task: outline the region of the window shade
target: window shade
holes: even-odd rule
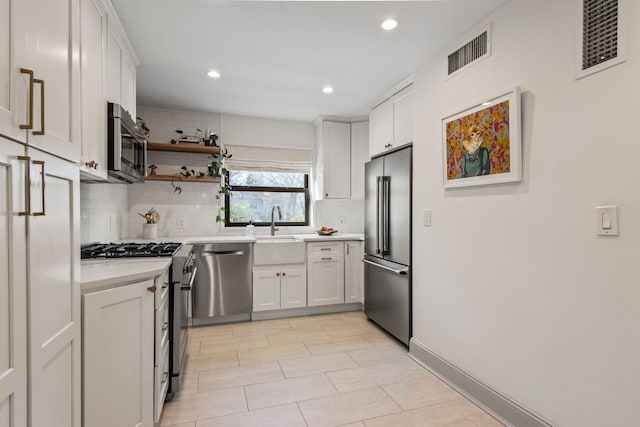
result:
[[[305,173],[308,174],[311,170],[313,155],[312,151],[308,150],[285,149],[275,148],[256,147],[236,145],[225,145],[225,147],[232,158],[226,160],[225,167],[229,170],[264,171],[271,172]]]

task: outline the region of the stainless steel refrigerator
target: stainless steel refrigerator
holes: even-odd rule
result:
[[[364,307],[367,317],[408,346],[411,333],[412,276],[411,272],[412,248],[411,240],[412,182],[412,146],[407,146],[371,160],[365,166],[365,282]]]

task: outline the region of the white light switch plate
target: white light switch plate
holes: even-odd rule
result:
[[[424,226],[431,226],[431,210],[424,210]]]
[[[596,219],[597,235],[614,236],[619,235],[618,228],[618,206],[601,206],[596,208]]]
[[[187,222],[186,218],[182,217],[179,217],[177,220],[177,228],[180,229],[186,229],[187,227]]]

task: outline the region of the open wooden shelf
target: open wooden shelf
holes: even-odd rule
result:
[[[220,151],[220,147],[214,146],[206,146],[198,144],[192,143],[179,143],[175,144],[165,143],[161,143],[147,142],[147,149],[153,151],[160,151],[181,152],[190,153],[213,154],[218,154]]]
[[[164,181],[185,182],[190,182],[215,183],[220,182],[220,177],[206,176],[191,176],[187,177],[183,176],[179,177],[172,175],[163,175],[156,174],[152,175],[147,175],[144,180],[153,181]]]

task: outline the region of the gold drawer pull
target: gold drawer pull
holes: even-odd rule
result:
[[[25,200],[25,211],[19,211],[19,216],[31,216],[31,209],[30,172],[31,158],[28,156],[17,156],[18,160],[25,161],[26,170],[25,171],[25,195],[26,193]]]
[[[20,73],[29,75],[29,92],[28,121],[26,125],[21,124],[19,129],[33,129],[33,99],[34,79],[34,75],[33,71],[25,68],[20,68]]]
[[[41,169],[41,194],[42,210],[39,212],[33,212],[32,215],[35,216],[44,216],[45,214],[45,161],[33,160],[32,163],[35,164],[40,165]]]
[[[39,131],[35,131],[34,130],[33,135],[45,135],[45,91],[44,80],[38,79],[33,79],[33,82],[41,85],[41,130]]]

